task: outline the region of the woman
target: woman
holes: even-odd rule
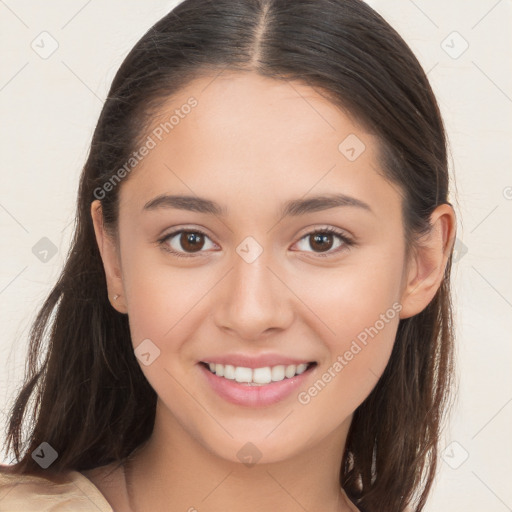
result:
[[[423,510],[435,473],[440,430],[450,393],[453,338],[449,284],[456,216],[449,202],[445,132],[438,107],[424,71],[402,38],[372,9],[360,0],[185,0],[147,32],[125,59],[114,80],[96,128],[80,185],[75,237],[62,275],[40,312],[31,332],[30,371],[12,410],[7,441],[18,462],[1,474],[0,510],[41,510],[41,503],[77,510],[280,510],[394,512]],[[22,436],[22,422],[35,398],[34,427],[25,441]]]

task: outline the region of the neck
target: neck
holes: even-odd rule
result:
[[[171,503],[174,510],[219,512],[231,509],[241,512],[252,512],[278,509],[282,512],[290,512],[302,509],[311,512],[348,512],[356,509],[349,505],[339,484],[340,465],[351,417],[319,445],[311,446],[287,460],[271,463],[250,465],[221,458],[205,447],[182,428],[180,424],[163,413],[162,407],[157,407],[155,425],[151,438],[131,455],[125,466],[126,489],[132,512],[144,512],[148,510],[167,510]]]

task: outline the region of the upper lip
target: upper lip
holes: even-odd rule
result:
[[[281,365],[295,365],[312,363],[314,361],[310,359],[302,359],[271,353],[269,354],[252,355],[240,354],[226,354],[219,356],[204,357],[200,362],[235,366],[236,367],[256,368],[269,367]]]

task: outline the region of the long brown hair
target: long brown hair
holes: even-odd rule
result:
[[[157,396],[143,375],[132,349],[127,316],[118,313],[108,302],[105,276],[93,229],[89,207],[101,189],[104,223],[116,232],[119,186],[104,187],[127,161],[145,135],[145,130],[161,103],[200,75],[213,75],[223,70],[252,71],[278,80],[298,80],[318,89],[380,138],[382,172],[402,190],[402,207],[408,250],[430,229],[429,216],[438,205],[448,202],[449,181],[445,133],[438,105],[423,69],[405,42],[384,19],[361,0],[186,0],[148,30],[125,59],[115,77],[101,113],[81,177],[74,236],[64,269],[31,328],[26,380],[13,405],[8,426],[6,452],[13,451],[17,462],[11,470],[21,474],[42,472],[30,455],[43,442],[49,443],[60,454],[51,467],[52,471],[84,470],[124,459],[152,434]],[[374,389],[354,414],[341,465],[341,486],[363,512],[400,512],[409,504],[422,511],[435,476],[440,432],[448,408],[453,371],[453,333],[450,294],[450,255],[442,284],[430,304],[417,315],[400,321],[395,344],[387,367]],[[24,441],[23,426],[31,418],[31,427]]]

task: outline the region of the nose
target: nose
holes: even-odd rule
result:
[[[271,262],[265,250],[256,260],[249,263],[237,255],[233,259],[233,268],[223,281],[215,310],[214,319],[218,328],[228,332],[234,337],[248,341],[256,341],[264,338],[269,334],[278,332],[287,328],[293,320],[292,294],[283,277],[279,276],[278,268]]]

